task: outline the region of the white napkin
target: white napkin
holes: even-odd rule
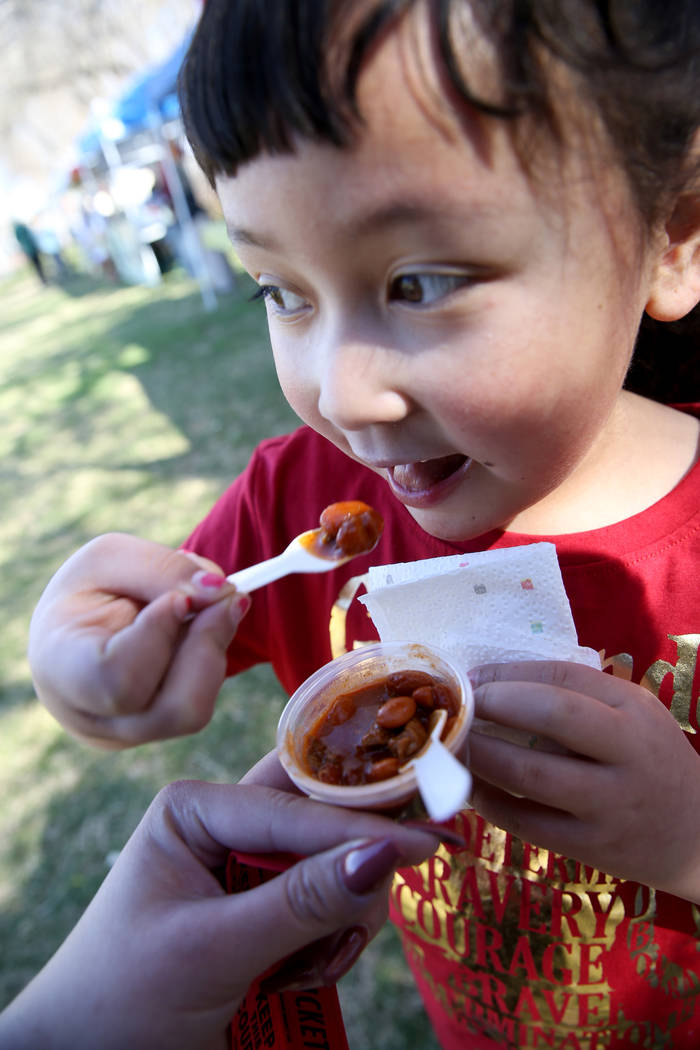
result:
[[[554,544],[542,542],[521,546],[420,561],[373,567],[369,570],[366,595],[358,598],[367,608],[382,641],[413,641],[438,646],[467,668],[485,663],[521,660],[568,660],[600,668],[600,657],[594,650],[579,646],[569,602],[565,592]]]

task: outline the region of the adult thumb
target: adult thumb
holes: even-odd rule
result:
[[[247,963],[251,970],[248,980],[262,973],[282,959],[287,959],[283,968],[275,977],[275,988],[309,986],[338,980],[386,918],[389,888],[396,867],[404,861],[396,843],[386,837],[354,841],[299,861],[271,881],[231,900],[238,943],[249,945]]]

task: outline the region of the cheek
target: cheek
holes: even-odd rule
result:
[[[309,359],[302,349],[292,350],[271,335],[272,352],[279,382],[286,400],[301,419],[313,426],[318,418],[317,405],[318,396],[312,370],[309,366]]]
[[[618,375],[600,376],[594,383],[571,362],[561,361],[555,354],[538,361],[523,350],[508,355],[502,342],[502,355],[471,369],[461,383],[432,384],[431,411],[450,435],[453,444],[506,478],[517,480],[537,470],[555,471],[557,476],[567,471],[583,454],[605,422],[619,387]]]

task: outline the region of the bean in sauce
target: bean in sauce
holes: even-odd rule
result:
[[[457,713],[458,702],[450,686],[442,679],[426,672],[410,670],[395,672],[336,697],[308,733],[302,750],[308,773],[324,783],[353,786],[381,781],[397,774],[401,768],[425,743],[432,711],[445,708],[448,716],[442,735],[443,739],[448,735]]]
[[[338,559],[351,557],[370,552],[376,545],[383,530],[383,520],[378,511],[361,501],[342,501],[330,505],[323,510],[320,519],[320,528],[311,530],[300,537],[301,542],[317,556],[330,559]]]

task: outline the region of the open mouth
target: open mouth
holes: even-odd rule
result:
[[[471,459],[461,454],[452,454],[446,456],[413,463],[396,465],[387,469],[388,478],[395,494],[405,505],[417,507],[424,507],[435,503],[442,499],[457,485],[472,463]]]

